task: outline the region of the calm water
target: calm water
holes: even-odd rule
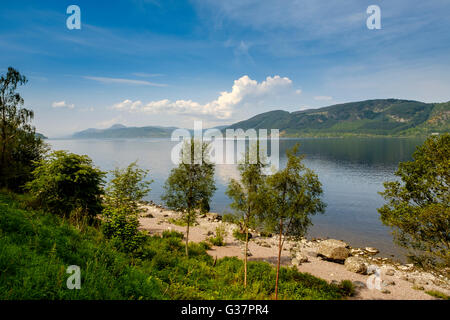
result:
[[[382,255],[394,255],[402,260],[401,250],[393,245],[390,230],[382,225],[376,209],[383,205],[383,199],[376,193],[383,190],[382,181],[395,179],[394,173],[399,162],[410,160],[416,146],[422,143],[424,139],[364,138],[346,138],[344,139],[288,139],[280,141],[280,165],[284,166],[286,162],[285,151],[297,142],[301,143],[301,152],[306,155],[305,164],[317,173],[324,189],[324,200],[327,204],[326,213],[313,218],[314,226],[309,230],[308,237],[329,237],[344,240],[354,246],[374,246],[381,250]],[[125,166],[136,160],[141,167],[148,169],[154,182],[148,199],[160,202],[162,187],[173,165],[170,156],[172,147],[176,144],[168,139],[126,139],[122,140],[48,140],[55,150],[67,150],[79,154],[86,154],[91,157],[97,166],[106,171],[119,166]],[[224,193],[229,177],[237,177],[236,167],[232,165],[217,165],[216,170],[216,183],[218,188],[211,204],[211,210],[219,213],[230,212],[228,199]]]

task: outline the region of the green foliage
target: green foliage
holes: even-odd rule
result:
[[[351,280],[342,280],[339,284],[338,286],[341,292],[344,296],[353,296],[355,293],[355,288]]]
[[[35,134],[35,129],[30,123],[35,115],[32,110],[20,107],[24,104],[23,98],[16,92],[18,85],[23,85],[27,83],[27,79],[12,67],[9,67],[6,75],[1,75],[0,80],[0,187],[6,187],[18,191],[22,191],[21,187],[28,182],[35,167],[35,161],[40,160],[47,151],[47,146],[39,136]]]
[[[237,166],[240,174],[240,180],[231,179],[226,191],[227,196],[232,200],[230,206],[234,211],[240,225],[240,231],[244,236],[245,245],[244,254],[244,286],[247,286],[247,257],[249,234],[249,227],[256,225],[258,215],[265,209],[261,205],[260,196],[261,198],[261,190],[265,180],[263,171],[266,166],[267,168],[266,159],[261,157],[260,149],[258,140],[255,145],[251,145],[246,152],[243,161]],[[239,239],[241,235],[235,231],[233,234],[235,238]]]
[[[145,234],[138,229],[139,225],[139,215],[141,212],[139,205],[140,201],[147,195],[150,190],[149,186],[152,181],[144,181],[148,171],[139,168],[134,161],[127,168],[123,169],[116,168],[112,173],[113,177],[106,190],[105,201],[105,208],[103,211],[104,222],[103,223],[103,232],[119,250],[130,253],[137,251],[141,246],[145,239]]]
[[[134,214],[130,214],[126,208],[112,208],[108,207],[103,210],[104,223],[103,224],[103,231],[105,236],[109,238],[114,246],[120,250],[129,253],[134,252],[140,248],[145,239],[145,234],[138,230],[139,224],[138,216]]]
[[[75,228],[59,217],[45,212],[19,209],[23,205],[5,194],[0,194],[0,280],[0,299],[209,299],[271,299],[274,291],[275,270],[266,262],[249,262],[248,274],[252,284],[243,290],[242,283],[243,262],[236,258],[224,258],[216,261],[206,253],[208,246],[204,243],[189,243],[190,256],[185,255],[182,241],[183,233],[165,231],[162,236],[147,236],[138,255],[131,257],[115,249],[111,242],[104,238],[100,231],[90,226],[82,231]],[[340,289],[308,274],[302,273],[292,268],[282,268],[280,273],[283,283],[280,289],[280,296],[284,299],[339,299],[343,297]],[[66,286],[67,277],[66,268],[70,265],[79,265],[81,270],[81,290],[69,290]]]
[[[450,240],[449,236],[450,224],[450,193],[449,189],[450,181],[450,134],[447,133],[439,137],[429,137],[422,146],[418,147],[413,156],[413,161],[400,163],[396,174],[401,181],[384,182],[385,191],[380,193],[388,203],[378,209],[383,223],[392,228],[396,243],[410,250],[410,259],[424,267],[450,266]]]
[[[266,228],[270,231],[284,235],[299,238],[304,237],[308,228],[311,224],[310,216],[319,213],[323,213],[326,205],[321,201],[322,187],[317,175],[302,163],[304,156],[296,156],[300,144],[296,144],[293,149],[286,152],[288,160],[285,168],[268,177],[264,192],[261,193],[260,201],[266,210],[263,217]]]
[[[209,151],[209,144],[192,139],[189,141],[185,141],[180,152],[180,164],[172,170],[164,186],[165,191],[161,198],[165,203],[167,207],[180,213],[186,225],[186,255],[188,255],[189,228],[196,220],[197,213],[206,213],[209,209],[209,202],[216,189],[214,181],[214,165],[210,163],[208,155]]]
[[[138,167],[136,162],[134,162],[124,169],[116,168],[111,172],[113,177],[106,188],[105,201],[105,205],[110,208],[122,209],[126,210],[130,214],[136,214],[140,212],[139,208],[139,204],[150,191],[149,185],[153,182],[153,180],[147,181],[145,179],[148,173],[148,170],[144,170]]]
[[[75,209],[82,209],[87,216],[92,219],[101,212],[102,208],[101,197],[103,193],[102,185],[103,183],[104,173],[93,166],[92,161],[88,156],[83,156],[70,153],[63,151],[55,151],[45,158],[39,161],[35,170],[32,172],[33,180],[27,183],[26,187],[43,208],[55,213],[67,216]]]
[[[226,213],[222,215],[222,221],[225,222],[237,224],[239,219],[238,218],[237,216],[231,213]]]
[[[305,167],[302,162],[304,156],[296,156],[300,145],[296,144],[292,149],[286,152],[288,161],[285,168],[268,177],[259,198],[261,204],[265,210],[259,218],[263,220],[266,230],[275,232],[279,234],[277,274],[275,289],[276,298],[278,294],[279,273],[281,254],[282,248],[287,235],[298,239],[302,237],[306,234],[307,229],[311,224],[310,216],[315,214],[324,212],[325,204],[321,201],[322,187],[317,175],[311,170]]]
[[[225,244],[224,240],[227,235],[227,232],[224,224],[218,224],[220,225],[216,227],[215,237],[212,237],[207,240],[213,245],[216,246],[224,246]]]
[[[429,291],[425,291],[425,293],[429,294],[429,295],[439,299],[448,300],[450,300],[450,296],[446,295],[446,294],[436,290],[431,290]]]
[[[243,231],[238,228],[237,228],[233,230],[233,237],[237,240],[245,242],[247,238],[247,236],[246,232]],[[251,233],[248,233],[248,239],[251,239],[252,237]]]
[[[75,228],[58,216],[40,211],[27,210],[21,209],[22,204],[0,193],[0,271],[0,300],[7,299],[140,299],[165,299],[163,292],[165,287],[160,280],[131,265],[128,257],[114,249],[110,242],[106,242],[99,230],[89,226],[82,231]],[[79,265],[81,270],[81,290],[69,290],[66,286],[66,281],[69,276],[65,270],[70,265]]]

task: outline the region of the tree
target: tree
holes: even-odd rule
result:
[[[125,252],[132,252],[139,248],[145,237],[143,233],[138,229],[139,225],[139,215],[142,210],[139,206],[139,203],[150,191],[149,185],[154,181],[145,179],[149,170],[140,169],[134,161],[127,168],[121,169],[117,168],[112,171],[113,177],[106,188],[105,201],[105,208],[103,212],[104,221],[103,226],[103,231],[106,236],[111,239],[116,247]]]
[[[79,155],[62,151],[55,151],[45,158],[39,161],[35,170],[32,172],[33,180],[27,183],[26,187],[44,208],[52,212],[66,216],[70,215],[75,209],[81,209],[87,217],[91,220],[102,211],[103,180],[105,173],[94,167],[91,159],[85,155]]]
[[[25,183],[29,178],[31,172],[34,168],[33,161],[40,160],[46,151],[46,147],[41,138],[36,135],[35,129],[30,123],[34,116],[33,111],[22,107],[24,101],[20,94],[16,92],[18,86],[23,85],[27,83],[27,78],[11,67],[9,67],[6,76],[1,74],[0,81],[0,187],[7,187],[17,189]]]
[[[260,196],[259,194],[261,187],[264,183],[264,179],[263,170],[266,165],[260,157],[259,151],[259,147],[251,148],[246,152],[243,162],[238,165],[238,169],[240,173],[240,181],[233,179],[230,180],[226,193],[233,201],[230,206],[237,214],[240,218],[242,230],[245,234],[244,265],[244,287],[247,287],[247,263],[249,232],[249,227],[255,223],[255,219],[262,208],[260,204]],[[253,157],[257,161],[250,161]]]
[[[182,160],[176,168],[172,169],[170,174],[164,186],[165,190],[162,199],[165,203],[167,207],[182,214],[182,219],[186,224],[186,255],[188,255],[189,230],[191,226],[195,221],[198,213],[206,213],[209,209],[209,202],[216,189],[214,181],[214,164],[210,163],[208,154],[209,152],[209,143],[192,139],[189,141],[185,141],[182,147],[180,154]]]
[[[105,203],[108,207],[117,208],[124,208],[131,213],[139,213],[139,203],[151,190],[149,187],[153,180],[144,180],[148,173],[148,170],[140,169],[135,161],[126,168],[122,169],[116,168],[111,172],[113,177],[106,188]]]
[[[401,181],[384,182],[385,191],[380,193],[388,203],[378,209],[383,223],[392,228],[395,242],[409,250],[409,259],[428,267],[450,266],[450,194],[449,190],[450,180],[450,134],[447,133],[439,137],[432,136],[425,141],[423,145],[417,148],[413,155],[414,160],[400,163],[396,175]]]
[[[287,236],[298,238],[303,237],[311,223],[310,216],[319,213],[323,213],[326,205],[321,201],[322,187],[317,175],[311,170],[304,166],[302,162],[304,156],[296,156],[300,144],[296,144],[291,150],[287,150],[286,154],[288,159],[286,167],[279,171],[268,177],[264,192],[260,192],[262,196],[261,201],[264,205],[266,209],[262,218],[269,229],[279,234],[278,249],[278,256],[275,289],[275,300],[278,296],[279,274],[282,249]]]

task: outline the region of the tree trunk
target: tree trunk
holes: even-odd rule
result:
[[[186,256],[188,256],[188,249],[189,233],[190,224],[190,220],[188,217],[187,222],[186,238],[185,248],[186,250]]]
[[[282,238],[283,226],[282,219],[280,219],[280,227],[279,225],[280,230],[279,237],[278,254],[277,269],[276,276],[275,295],[275,300],[279,299],[278,298],[278,293],[279,275],[280,265],[281,261],[282,243]]]
[[[247,284],[247,263],[248,245],[248,227],[246,227],[246,239],[245,244],[244,261],[244,288],[246,288]]]

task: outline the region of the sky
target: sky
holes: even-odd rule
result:
[[[18,90],[26,101],[24,106],[35,111],[34,124],[38,131],[50,137],[60,137],[89,128],[105,128],[118,123],[130,126],[172,126],[192,128],[195,120],[202,120],[205,127],[230,124],[269,110],[295,111],[347,102],[379,98],[395,98],[434,102],[450,101],[450,0],[349,0],[345,1],[281,0],[192,0],[44,1],[0,1],[0,74],[4,74],[9,66],[16,68],[30,81]],[[368,29],[366,22],[371,15],[366,12],[370,5],[378,5],[381,13],[381,29]],[[72,15],[66,11],[71,4],[80,7],[81,29],[68,29],[66,21]]]

